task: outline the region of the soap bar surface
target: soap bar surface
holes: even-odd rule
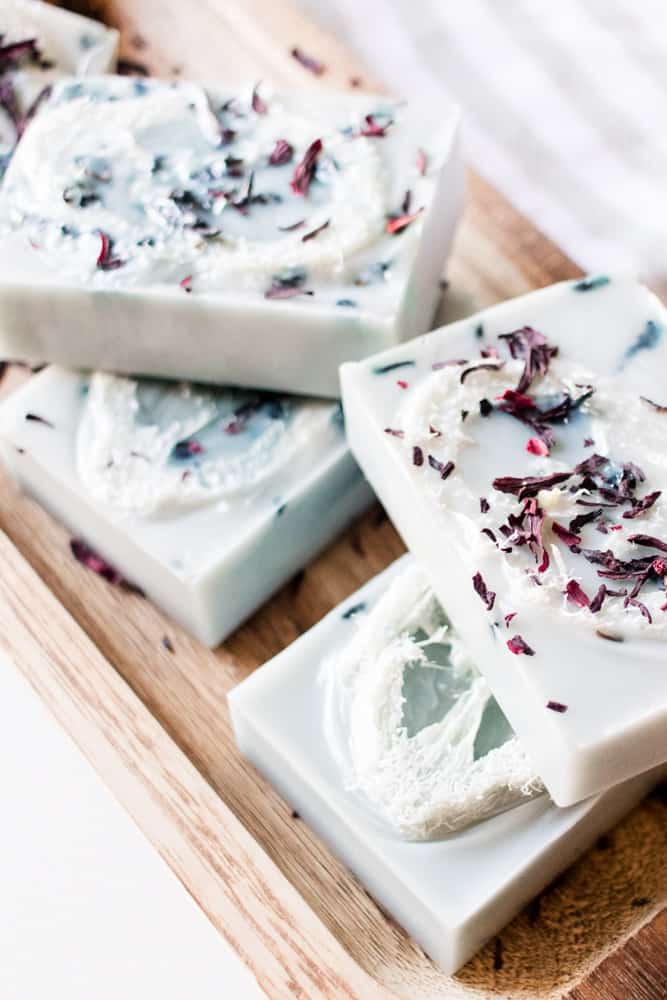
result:
[[[667,521],[665,421],[666,317],[659,300],[629,279],[600,277],[559,285],[501,305],[362,363],[343,367],[344,402],[350,446],[405,540],[420,562],[557,804],[568,805],[667,760],[667,678],[665,674]]]
[[[240,749],[354,873],[372,895],[449,974],[455,972],[490,937],[497,933],[533,895],[541,891],[559,872],[637,802],[659,778],[657,774],[643,775],[568,809],[558,809],[545,794],[450,836],[421,842],[407,841],[378,819],[358,793],[346,786],[345,769],[327,737],[330,709],[324,677],[328,662],[345,654],[359,628],[359,617],[371,617],[380,600],[410,569],[412,561],[408,555],[368,583],[303,636],[232,691],[228,699]]]
[[[339,405],[260,392],[123,378],[101,373],[88,376],[53,367],[30,379],[0,407],[0,437],[4,460],[20,483],[127,580],[208,645],[216,645],[370,503],[372,496],[346,446]]]
[[[0,75],[2,79],[2,95],[0,99],[0,178],[5,170],[17,141],[30,121],[43,104],[54,82],[63,76],[105,73],[113,70],[118,43],[118,32],[92,20],[38,0],[2,0],[0,7]]]
[[[26,133],[8,172],[0,199],[0,302],[4,316],[0,349],[5,356],[38,359],[89,368],[328,395],[338,394],[338,364],[362,357],[429,328],[440,293],[439,285],[462,195],[462,169],[457,146],[458,113],[454,108],[412,108],[385,98],[357,95],[313,96],[213,90],[186,83],[103,77],[61,82]]]

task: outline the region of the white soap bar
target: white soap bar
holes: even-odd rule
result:
[[[443,267],[462,200],[462,167],[457,145],[458,111],[441,105],[415,109],[385,98],[366,96],[233,93],[182,83],[103,77],[60,84],[26,133],[7,173],[0,201],[0,260],[0,355],[120,372],[243,385],[326,396],[338,395],[338,364],[363,357],[429,328],[438,300]]]
[[[271,781],[301,816],[352,870],[366,888],[446,971],[452,974],[490,937],[495,934],[537,893],[626,812],[658,781],[658,773],[643,775],[568,809],[559,809],[544,794],[452,835],[420,842],[404,840],[369,805],[363,789],[350,790],[345,760],[340,758],[337,737],[332,734],[329,680],[332,661],[345,661],[357,634],[363,635],[390,585],[399,601],[404,576],[411,571],[411,557],[404,557],[353,595],[297,641],[236,688],[228,697],[239,748]],[[369,620],[358,628],[357,615],[367,615]],[[414,700],[403,707],[405,712],[416,709]],[[381,633],[385,622],[384,614],[377,625]],[[414,603],[404,609],[409,618]],[[463,764],[461,779],[470,764]]]
[[[52,367],[29,380],[0,407],[0,435],[4,460],[20,483],[117,571],[208,645],[215,645],[306,563],[372,501],[372,496],[346,446],[339,405],[251,391],[136,380],[99,373],[89,376]],[[87,562],[100,569],[93,556]]]
[[[0,74],[2,78],[2,100],[0,106],[0,177],[4,171],[18,138],[44,100],[54,82],[63,76],[105,73],[113,69],[118,45],[118,32],[92,20],[38,0],[0,0]]]
[[[558,285],[496,307],[362,363],[343,367],[342,377],[348,434],[352,450],[411,550],[419,560],[556,802],[563,807],[667,760],[667,678],[665,674],[667,518],[665,424],[667,353],[664,310],[657,298],[630,280],[598,278]]]

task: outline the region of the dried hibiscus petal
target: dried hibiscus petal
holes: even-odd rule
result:
[[[99,234],[101,243],[99,253],[96,262],[96,267],[101,270],[106,271],[114,270],[124,265],[125,262],[119,258],[113,256],[113,240],[109,235],[100,230]]]
[[[385,231],[390,234],[397,234],[403,231],[414,222],[423,210],[422,206],[414,212],[395,216],[390,216],[387,220],[385,226]]]
[[[32,412],[29,412],[24,415],[27,422],[35,422],[46,426],[52,429],[54,428],[54,424],[52,422],[41,416]]]
[[[469,375],[477,371],[484,370],[498,371],[504,366],[504,362],[491,363],[493,362],[483,362],[466,368],[461,374],[460,377],[460,383],[463,384],[468,376]]]
[[[377,121],[374,115],[370,114],[365,116],[364,121],[359,134],[364,137],[385,137],[387,129],[393,124],[391,118],[383,124]]]
[[[639,516],[647,510],[650,509],[660,496],[662,491],[658,490],[651,493],[640,499],[635,501],[632,509],[625,511],[622,516],[626,519],[633,519]]]
[[[439,473],[442,480],[446,480],[449,476],[455,467],[452,461],[443,462],[429,453],[428,462],[431,467]]]
[[[569,580],[565,588],[564,593],[567,597],[569,601],[577,606],[582,608],[590,606],[591,602],[587,595],[576,580]]]
[[[572,472],[563,472],[541,477],[499,477],[493,480],[493,487],[500,492],[516,494],[521,499],[534,496],[542,489],[550,489],[568,480],[572,476]]]
[[[550,454],[550,449],[546,442],[539,438],[534,437],[529,439],[526,445],[526,451],[531,454],[541,457],[548,457]]]
[[[521,654],[530,656],[534,655],[534,651],[525,641],[521,635],[517,634],[507,641],[507,647],[514,655],[521,655]]]
[[[667,542],[653,536],[642,534],[637,534],[628,536],[628,541],[639,546],[654,548],[662,552],[667,552]]]
[[[251,99],[251,105],[252,109],[255,113],[263,115],[268,112],[268,105],[260,95],[259,92],[259,82],[253,89]]]
[[[291,49],[291,56],[307,70],[318,76],[322,75],[325,71],[326,67],[324,63],[307,54],[302,50],[296,46]]]
[[[109,563],[80,538],[72,538],[70,542],[70,550],[77,561],[109,582],[139,595],[143,595],[143,591],[135,585],[130,583]]]
[[[496,596],[495,592],[489,590],[480,572],[478,570],[474,575],[472,579],[474,590],[479,596],[488,611],[492,611]]]
[[[270,166],[278,166],[283,165],[291,161],[293,157],[293,147],[290,143],[283,139],[277,139],[273,150],[267,159]]]
[[[305,243],[314,239],[324,230],[328,228],[330,224],[330,220],[326,220],[326,221],[314,229],[310,231],[302,236],[301,241]]]
[[[552,530],[556,536],[562,540],[570,549],[577,550],[581,543],[581,537],[573,532],[567,529],[557,522],[553,520],[552,525]]]
[[[316,139],[310,144],[303,157],[295,169],[290,185],[293,192],[299,195],[306,195],[314,176],[318,159],[322,151],[323,145],[321,139]]]

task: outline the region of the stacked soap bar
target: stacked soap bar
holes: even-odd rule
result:
[[[228,383],[329,396],[338,395],[338,366],[342,361],[361,358],[429,328],[440,293],[439,284],[462,198],[462,168],[457,145],[458,113],[439,104],[417,109],[383,98],[355,95],[319,96],[207,90],[192,84],[102,77],[59,84],[26,134],[8,170],[0,197],[0,352],[5,356],[138,374]]]
[[[667,343],[665,311],[656,297],[630,280],[599,278],[565,283],[504,304],[360,363],[343,367],[342,377],[347,428],[352,450],[410,548],[422,565],[557,805],[567,806],[667,760],[667,686],[664,667],[667,630],[667,502],[664,496]]]
[[[96,22],[37,0],[2,0],[0,7],[0,177],[4,171],[18,139],[47,97],[54,82],[65,75],[111,72],[114,65],[119,33]]]
[[[340,532],[370,501],[372,496],[346,446],[339,404],[253,391],[131,379],[100,373],[85,375],[52,367],[33,377],[4,403],[0,416],[0,438],[5,462],[21,484],[71,529],[74,555],[112,580],[126,579],[207,644],[215,645]]]
[[[448,973],[453,973],[561,870],[636,803],[658,778],[655,773],[642,775],[568,809],[558,809],[544,793],[532,766],[422,574],[407,556],[374,579],[230,694],[230,710],[241,750],[344,861],[372,894]]]

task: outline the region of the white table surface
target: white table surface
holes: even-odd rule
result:
[[[38,698],[12,662],[0,656],[0,786],[2,794],[0,833],[0,999],[5,1000],[222,1000],[254,1000],[263,996],[256,982]]]

